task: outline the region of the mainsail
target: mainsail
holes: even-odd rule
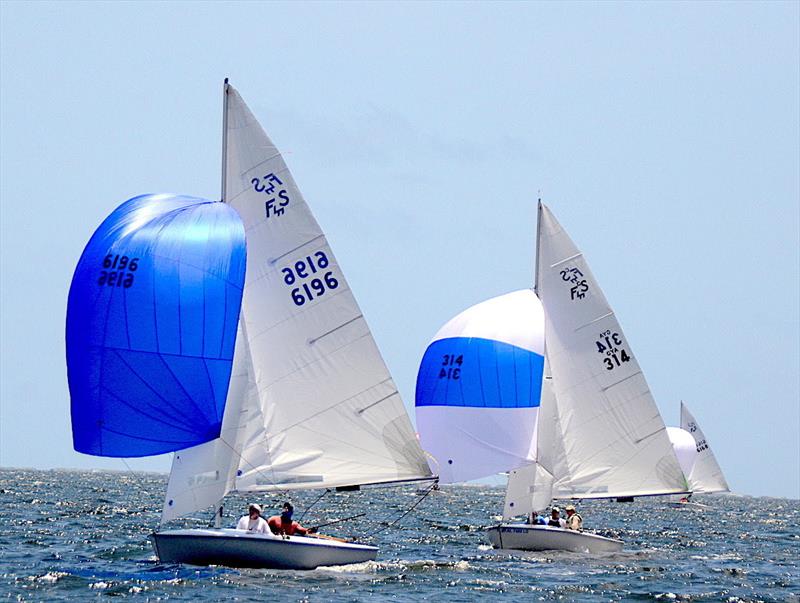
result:
[[[392,482],[430,478],[432,474],[416,438],[402,400],[332,250],[280,154],[235,89],[226,83],[223,200],[237,211],[245,224],[248,252],[248,268],[242,305],[238,371],[239,388],[232,386],[221,439],[175,455],[162,521],[211,504],[230,491],[277,491]]]
[[[556,412],[548,424],[557,426],[558,447],[539,445],[542,468],[511,472],[505,511],[508,516],[542,509],[532,505],[543,498],[535,494],[542,486],[554,498],[593,498],[637,496],[686,492],[687,484],[671,446],[663,421],[637,361],[613,312],[581,253],[546,206],[540,204],[537,250],[537,292],[545,310],[546,355],[552,378],[552,402],[543,401],[543,413]],[[544,476],[542,484],[530,480],[532,476]],[[563,465],[560,470],[553,469],[556,463]]]
[[[697,457],[688,476],[690,488],[693,493],[728,492],[729,488],[728,484],[703,432],[685,404],[681,401],[681,428],[691,434],[696,445]]]
[[[532,461],[536,449],[535,436],[541,394],[544,345],[544,318],[540,302],[532,290],[526,289],[487,300],[460,313],[441,328],[425,352],[418,374],[416,393],[416,414],[420,438],[425,450],[435,458],[440,479],[444,483],[467,481],[521,466]]]

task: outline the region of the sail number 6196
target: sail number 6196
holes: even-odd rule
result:
[[[332,271],[321,272],[331,264],[324,251],[320,251],[305,257],[282,269],[284,283],[288,286],[293,286],[291,295],[294,305],[301,306],[310,301],[323,295],[328,291],[338,288],[339,284]],[[314,276],[317,272],[320,276]]]

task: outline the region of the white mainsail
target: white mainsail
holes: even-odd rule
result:
[[[685,404],[681,401],[681,428],[691,434],[696,445],[697,457],[688,476],[690,490],[694,493],[702,493],[725,492],[729,491],[729,486],[703,432]]]
[[[530,496],[527,501],[506,498],[505,513],[519,514],[542,509],[533,507],[533,496],[539,502],[542,498],[534,494],[541,486],[550,491],[552,498],[598,498],[680,493],[687,491],[687,484],[671,446],[664,423],[640,368],[614,314],[582,254],[546,206],[539,204],[536,290],[545,309],[545,352],[552,379],[552,398],[542,402],[542,413],[555,412],[555,419],[543,420],[541,424],[557,425],[558,447],[539,441],[541,469],[511,472],[508,492],[515,496],[526,489],[516,481],[529,480],[532,474],[543,480],[542,484],[528,482]],[[547,429],[540,426],[539,437],[546,436]]]
[[[325,237],[297,187],[281,155],[234,88],[225,83],[223,200],[236,208],[244,222],[247,240],[247,272],[233,372],[220,438],[175,454],[162,516],[162,523],[219,502],[230,491],[277,491],[381,483],[430,478],[432,474],[395,385]]]
[[[276,490],[329,487],[419,479],[432,476],[399,394],[331,248],[294,181],[282,157],[233,86],[227,86],[225,201],[238,211],[245,225],[248,246],[246,279],[242,310],[243,331],[249,346],[256,390],[263,421],[245,440],[236,483],[236,490]]]

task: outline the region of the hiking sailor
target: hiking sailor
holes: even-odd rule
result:
[[[293,510],[293,506],[290,502],[285,502],[280,516],[271,516],[267,523],[273,534],[280,535],[299,535],[304,536],[308,534],[314,534],[317,528],[305,528],[297,522],[292,521]]]
[[[266,521],[261,516],[261,507],[257,504],[249,504],[249,514],[241,517],[237,524],[236,529],[253,533],[268,534],[268,526]]]
[[[567,515],[566,524],[566,528],[572,530],[578,531],[582,531],[582,517],[576,511],[574,505],[567,505],[565,508]]]

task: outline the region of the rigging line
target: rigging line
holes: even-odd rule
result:
[[[129,465],[124,457],[120,457],[120,459],[123,463],[129,472],[140,485],[140,492],[144,494],[149,497],[152,496],[148,489],[146,488],[146,484],[143,476],[138,475]]]
[[[434,489],[438,484],[438,480],[430,485],[421,497],[401,515],[397,519],[369,535],[367,538],[373,538],[380,533],[395,525],[413,511]]]
[[[303,512],[300,517],[297,521],[302,523],[302,520],[313,506],[314,506],[327,494],[331,491],[329,488],[326,488],[321,495],[308,506],[306,508]]]

